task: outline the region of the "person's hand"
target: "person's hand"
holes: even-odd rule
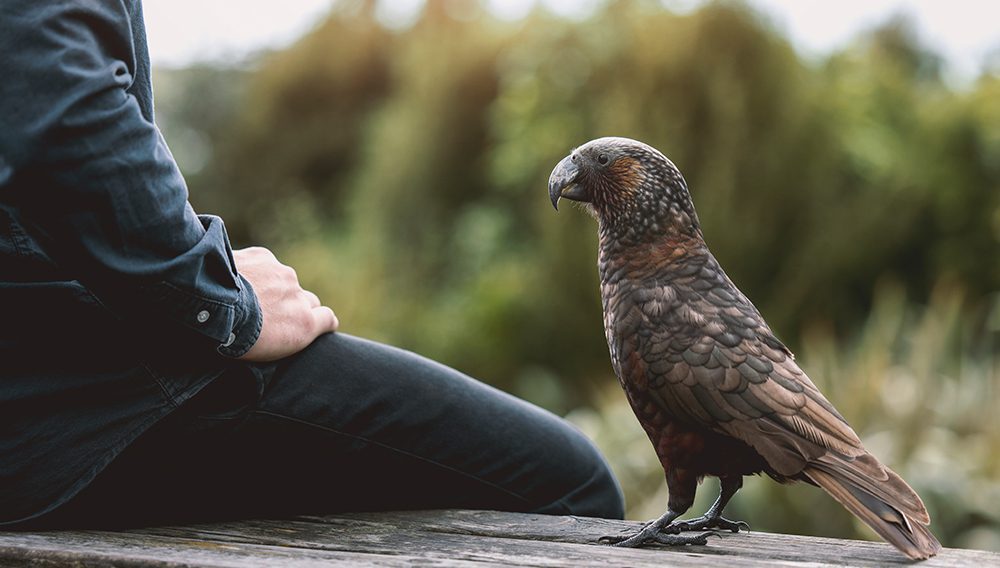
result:
[[[259,246],[233,251],[237,269],[253,286],[262,310],[262,328],[258,339],[251,349],[240,358],[251,361],[272,361],[297,353],[306,347],[321,334],[335,331],[340,323],[331,308],[322,305],[318,297],[313,293],[302,289],[294,269],[280,263],[268,249]]]

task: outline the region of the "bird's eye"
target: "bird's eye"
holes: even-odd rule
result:
[[[597,159],[598,163],[603,166],[608,164],[610,160],[607,154],[600,154]]]

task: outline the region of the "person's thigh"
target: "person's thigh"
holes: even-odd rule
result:
[[[347,511],[427,508],[472,508],[622,518],[624,505],[618,485],[600,454],[580,432],[556,416],[439,364],[405,351],[339,333],[324,335],[304,351],[272,368],[225,374],[131,446],[81,494],[47,520],[59,525],[128,525]]]
[[[277,370],[265,389],[260,403],[241,433],[263,450],[260,455],[277,456],[275,477],[289,478],[279,472],[286,467],[295,468],[293,483],[281,489],[286,502],[308,504],[323,510],[462,507],[610,517],[622,517],[622,500],[615,479],[595,447],[577,429],[548,412],[413,353],[343,334],[328,334]]]

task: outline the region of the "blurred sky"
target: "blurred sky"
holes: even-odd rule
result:
[[[1000,3],[989,0],[838,0],[750,0],[751,4],[759,7],[792,38],[798,50],[805,55],[822,55],[846,43],[859,31],[877,24],[894,14],[903,13],[912,16],[923,39],[946,58],[949,80],[959,83],[976,78],[988,53],[997,58],[1000,50]],[[155,65],[181,66],[199,60],[235,59],[258,49],[281,47],[290,43],[309,30],[330,7],[333,0],[241,0],[144,0],[151,55]],[[490,7],[500,18],[515,19],[523,16],[538,2],[555,12],[569,16],[585,16],[601,0],[488,0]],[[424,0],[381,0],[380,15],[389,26],[405,26],[419,9]],[[672,9],[683,12],[701,5],[705,0],[663,0],[663,4]]]

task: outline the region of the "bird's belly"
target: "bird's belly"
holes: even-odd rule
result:
[[[626,389],[626,394],[639,421],[646,432],[665,471],[672,469],[681,469],[693,472],[699,476],[710,475],[714,476],[749,475],[760,473],[769,469],[763,458],[750,446],[739,440],[714,431],[706,427],[681,420],[672,416],[653,401],[652,397],[645,396],[641,393],[627,392],[634,389]]]

